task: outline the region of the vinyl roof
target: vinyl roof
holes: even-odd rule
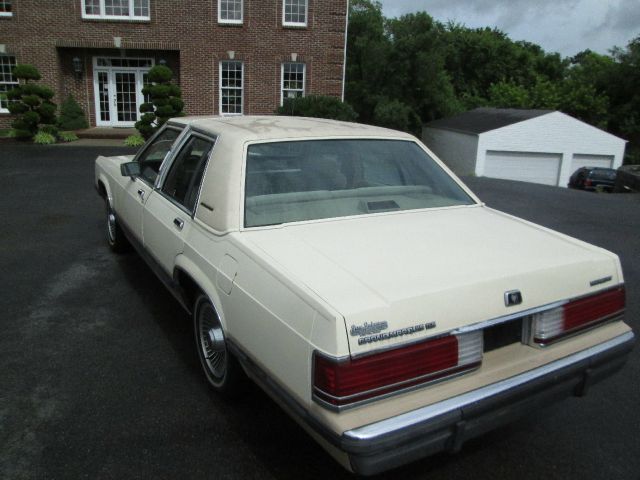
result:
[[[479,134],[548,114],[553,113],[553,110],[536,110],[514,109],[478,108],[455,116],[433,121],[427,124],[426,127],[440,129],[449,130],[473,134]]]
[[[223,134],[236,140],[241,141],[327,137],[392,137],[404,139],[414,139],[416,138],[406,133],[379,127],[347,122],[316,118],[284,116],[243,116],[196,116],[173,118],[170,122],[176,124],[187,124],[218,135]]]

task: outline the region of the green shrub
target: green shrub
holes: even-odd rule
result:
[[[421,124],[420,119],[414,110],[409,106],[397,100],[389,100],[385,98],[379,101],[374,110],[374,123],[377,125],[407,132],[419,133]]]
[[[76,130],[85,129],[89,127],[85,114],[82,108],[70,94],[62,104],[58,121],[58,126],[64,130]]]
[[[20,64],[13,68],[13,75],[18,78],[26,80],[40,80],[41,76],[39,72],[35,66],[26,64]]]
[[[34,143],[39,144],[45,145],[54,144],[56,143],[56,137],[44,131],[40,131],[36,133],[36,134],[33,138]]]
[[[292,99],[286,99],[283,106],[279,107],[276,113],[280,115],[298,116],[322,118],[332,119],[346,121],[352,121],[356,120],[358,116],[351,106],[337,98],[328,96],[314,95]]]
[[[54,125],[44,125],[40,127],[39,132],[42,132],[47,133],[53,136],[57,136],[59,132],[59,129]]]
[[[145,139],[140,135],[131,135],[124,140],[124,145],[130,147],[139,147],[145,144]]]
[[[78,137],[74,132],[70,131],[63,131],[58,133],[58,139],[64,142],[68,142],[77,141]]]
[[[173,72],[167,67],[163,65],[158,65],[151,68],[148,74],[148,80],[152,83],[145,86],[142,90],[143,94],[149,96],[150,102],[144,103],[140,105],[140,112],[143,114],[140,119],[135,125],[143,139],[147,139],[161,126],[169,119],[183,115],[182,111],[184,104],[181,99],[181,91],[179,87],[171,82],[173,77]]]
[[[41,79],[40,73],[34,66],[21,64],[13,68],[13,76],[22,82],[6,93],[6,98],[10,101],[7,106],[10,113],[16,116],[11,125],[16,132],[16,138],[33,138],[41,129],[45,133],[55,138],[57,131],[55,124],[56,105],[49,100],[55,95],[51,88],[29,82]]]

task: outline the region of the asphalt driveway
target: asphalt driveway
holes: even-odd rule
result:
[[[253,478],[351,478],[261,391],[253,387],[245,398],[232,404],[221,400],[204,383],[192,341],[190,320],[137,255],[114,256],[108,251],[104,237],[103,203],[93,188],[93,160],[99,153],[107,155],[131,152],[124,148],[52,147],[0,144],[0,205],[4,226],[0,231],[0,474],[0,478]],[[387,478],[420,479],[639,479],[640,467],[640,348],[636,348],[625,370],[592,389],[586,398],[569,400],[531,415],[525,420],[468,443],[458,455],[440,455],[388,473]],[[468,183],[489,205],[612,250],[621,256],[627,284],[627,317],[638,333],[640,324],[640,195],[596,194],[514,182],[469,178]]]

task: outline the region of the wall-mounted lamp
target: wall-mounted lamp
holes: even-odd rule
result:
[[[167,61],[163,58],[162,58],[158,61],[159,65],[161,65],[165,66],[167,63]]]
[[[72,61],[73,71],[77,78],[81,78],[82,77],[83,69],[82,61],[79,57],[75,56],[77,57],[73,57]]]

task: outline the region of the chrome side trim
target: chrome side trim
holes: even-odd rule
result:
[[[543,377],[551,375],[560,370],[599,354],[622,345],[633,340],[634,335],[631,331],[607,341],[548,364],[481,388],[407,413],[351,430],[344,432],[343,437],[356,442],[368,442],[405,429],[409,429],[425,422],[431,421],[442,415],[484,400]]]

